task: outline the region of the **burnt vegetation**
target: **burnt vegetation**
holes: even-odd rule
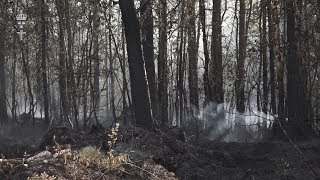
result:
[[[320,179],[320,123],[320,90],[319,68],[320,56],[320,0],[233,0],[229,1],[213,0],[89,0],[0,0],[0,179],[173,179]]]

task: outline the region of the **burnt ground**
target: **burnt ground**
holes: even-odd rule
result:
[[[77,154],[77,150],[87,146],[96,146],[104,155],[109,148],[103,143],[109,140],[106,134],[110,134],[110,130],[99,129],[89,132],[80,131],[80,132],[71,131],[64,127],[54,128],[50,131],[40,130],[36,133],[27,133],[31,129],[21,130],[22,134],[0,135],[0,154],[4,155],[0,160],[0,179],[26,179],[31,176],[35,179],[44,179],[37,176],[46,171],[45,180],[53,176],[57,179],[222,179],[246,179],[250,180],[261,179],[302,179],[310,180],[319,178],[307,165],[293,146],[287,142],[234,143],[214,142],[204,138],[196,142],[181,142],[176,134],[169,131],[150,132],[137,127],[131,128],[120,128],[116,144],[111,148],[115,157],[125,155],[126,159],[121,159],[121,166],[114,167],[110,170],[101,168],[101,161],[94,161],[86,162],[84,166],[74,165],[81,162],[75,161],[73,154]],[[297,143],[308,163],[316,172],[320,174],[320,140],[314,139]],[[70,144],[72,150],[70,154],[66,155],[67,161],[64,156],[54,156],[54,149],[53,134],[61,149],[69,147],[64,145]],[[70,169],[70,165],[82,170],[77,171]]]

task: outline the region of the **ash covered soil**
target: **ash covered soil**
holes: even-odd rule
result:
[[[320,178],[315,174],[320,172],[320,141],[315,139],[304,142],[298,142],[297,144],[304,155],[307,163],[303,159],[293,146],[287,142],[236,143],[216,142],[203,138],[195,142],[180,142],[177,134],[169,130],[158,130],[154,132],[148,131],[138,127],[131,128],[127,127],[120,128],[117,134],[117,142],[111,147],[106,145],[110,138],[111,130],[95,129],[90,132],[76,132],[63,127],[57,127],[47,132],[41,131],[29,137],[23,133],[25,140],[18,141],[19,136],[9,137],[0,136],[0,158],[0,179],[101,179],[222,179],[246,179],[250,180],[259,179],[302,179],[311,180]],[[97,149],[89,151],[91,156],[81,154],[87,146]],[[40,140],[30,140],[31,138]],[[96,150],[99,152],[92,153]]]

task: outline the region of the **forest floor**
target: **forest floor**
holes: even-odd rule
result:
[[[112,131],[96,128],[89,132],[80,131],[80,132],[71,131],[64,127],[54,128],[48,132],[39,130],[32,133],[29,128],[19,130],[20,134],[0,133],[0,179],[128,179],[231,179],[255,180],[266,179],[302,179],[310,180],[320,178],[315,174],[320,172],[320,140],[313,139],[306,142],[296,143],[306,158],[306,163],[293,146],[287,142],[236,143],[217,142],[209,141],[204,138],[195,143],[178,141],[178,134],[171,131],[159,131],[155,133],[137,127],[131,128],[120,127],[115,144],[111,147],[106,146],[107,142],[114,141],[108,134],[112,135]]]

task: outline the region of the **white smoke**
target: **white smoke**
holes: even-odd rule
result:
[[[269,131],[271,126],[274,119],[270,114],[266,114],[262,112],[255,110],[248,110],[243,114],[239,113],[235,110],[227,111],[225,110],[228,104],[218,104],[211,102],[206,106],[200,114],[199,118],[203,120],[204,128],[210,140],[216,140],[230,142],[241,142],[245,141],[247,142],[260,141],[267,136],[265,132]]]

